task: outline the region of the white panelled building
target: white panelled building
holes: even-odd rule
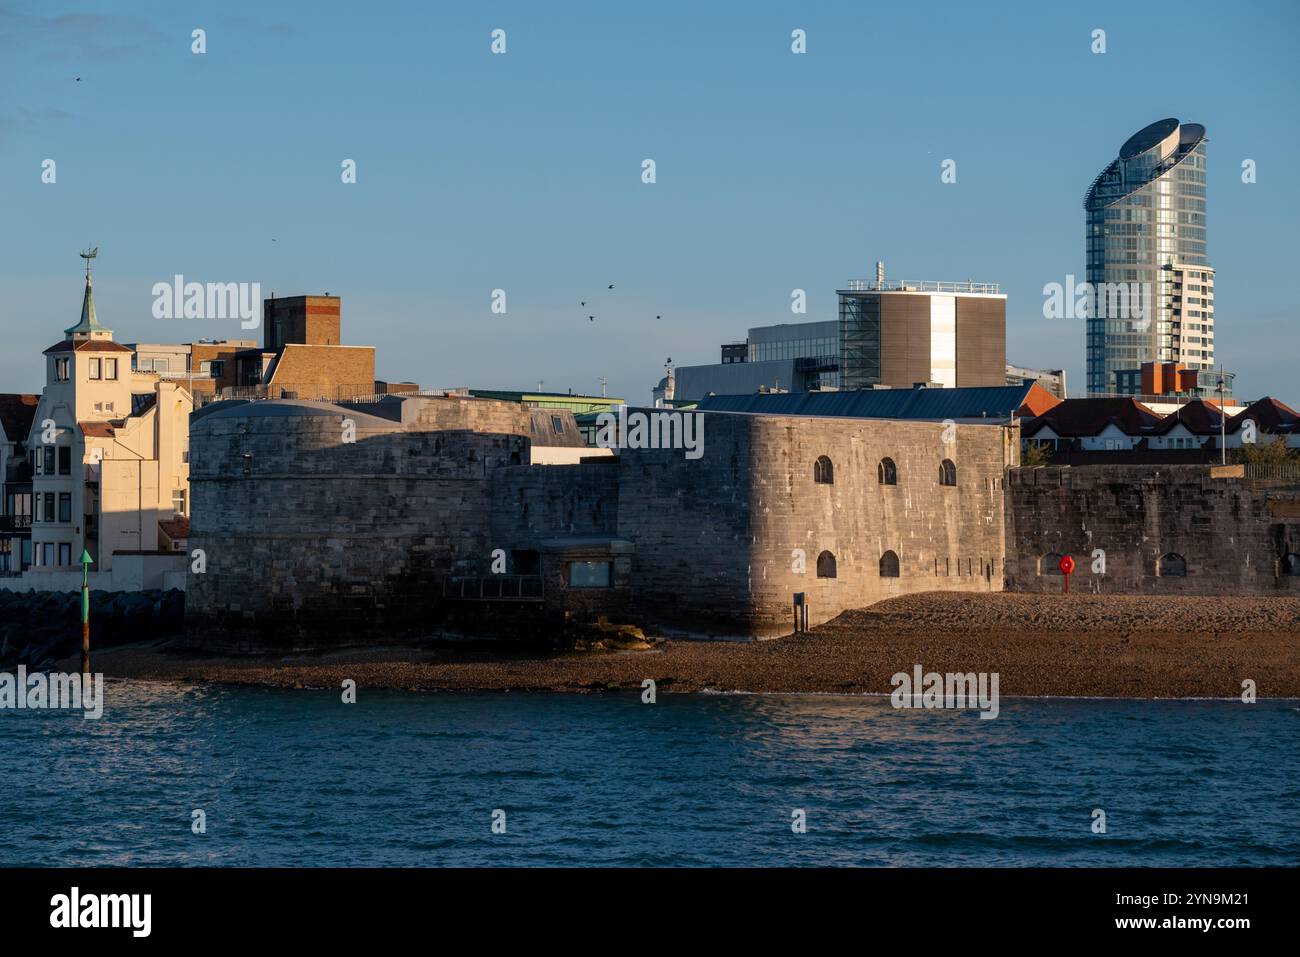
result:
[[[97,322],[89,254],[85,254],[87,269],[80,321],[65,331],[63,340],[45,350],[46,380],[26,444],[32,467],[32,566],[24,572],[22,587],[57,589],[80,586],[82,551],[90,555],[93,587],[121,590],[183,586],[185,554],[160,548],[160,523],[188,518],[188,418],[193,406],[191,396],[178,382],[162,380],[156,373],[132,371],[132,349],[114,341],[112,332]]]

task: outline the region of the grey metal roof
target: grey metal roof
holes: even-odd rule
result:
[[[752,362],[720,363],[698,366],[681,366],[675,369],[675,396],[680,399],[691,400],[703,398],[710,392],[721,394],[757,393],[760,386],[790,388],[796,379],[795,361],[793,358]]]
[[[949,388],[858,390],[851,391],[709,396],[700,401],[699,410],[756,414],[905,419],[929,420],[986,418],[1006,418],[1014,414],[1025,401],[1033,383],[1014,386]]]

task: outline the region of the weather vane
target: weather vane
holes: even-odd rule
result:
[[[88,281],[91,276],[91,262],[97,255],[98,251],[98,247],[79,253],[80,257],[86,260],[86,277]]]

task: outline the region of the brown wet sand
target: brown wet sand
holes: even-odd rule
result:
[[[805,634],[760,642],[658,641],[649,650],[604,652],[534,652],[448,645],[353,647],[324,652],[252,657],[210,656],[154,644],[111,649],[92,655],[93,670],[117,677],[288,687],[338,688],[344,679],[356,680],[358,687],[442,690],[558,691],[639,690],[644,679],[655,679],[660,693],[718,691],[855,693],[892,691],[891,676],[920,664],[928,672],[999,672],[1001,695],[1147,697],[1240,697],[1243,679],[1254,679],[1259,697],[1300,697],[1300,597],[1181,597],[927,593],[893,599],[846,614]]]

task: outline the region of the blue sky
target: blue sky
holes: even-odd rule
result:
[[[1068,368],[1072,389],[1083,388],[1083,321],[1042,318],[1043,284],[1083,276],[1083,191],[1133,131],[1166,115],[1208,126],[1209,259],[1215,267],[1218,358],[1238,374],[1239,396],[1271,394],[1297,405],[1295,235],[1300,192],[1295,175],[1300,3],[1149,4],[585,3],[27,3],[0,0],[0,391],[38,391],[44,380],[39,354],[78,318],[81,248],[97,244],[96,307],[121,342],[241,336],[237,321],[153,319],[151,287],[157,281],[261,282],[264,294],[341,294],[345,341],[378,346],[378,376],[433,387],[600,389],[644,403],[670,355],[678,365],[717,361],[719,342],[740,340],[750,325],[835,318],[835,289],[883,259],[892,278],[1000,281],[1008,295],[1008,359],[1023,365]],[[790,314],[793,288],[808,290],[808,315]],[[192,29],[207,30],[207,54],[190,53]],[[506,30],[507,54],[489,52],[492,29]],[[807,31],[807,54],[790,53],[792,29]],[[494,288],[507,290],[507,314],[489,311]],[[357,161],[357,184],[340,182],[342,160]],[[1244,158],[1257,161],[1258,183],[1240,182]],[[1092,54],[1090,32],[1105,29],[1107,53]],[[942,160],[956,160],[957,183],[940,182]],[[43,159],[56,159],[57,183],[41,183]],[[641,183],[642,159],[655,159],[657,183]]]

